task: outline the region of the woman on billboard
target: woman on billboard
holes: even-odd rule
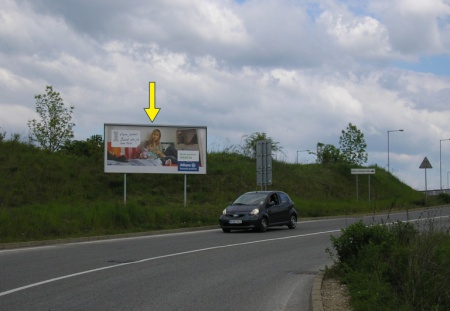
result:
[[[178,152],[176,148],[171,145],[169,145],[165,150],[160,143],[161,135],[161,131],[158,129],[154,129],[150,135],[148,136],[147,140],[143,141],[139,146],[139,151],[140,153],[139,158],[144,159],[152,158],[155,159],[159,158],[164,166],[169,166],[177,163],[177,156]]]

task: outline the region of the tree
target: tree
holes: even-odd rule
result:
[[[102,159],[103,155],[103,139],[101,135],[93,135],[85,141],[81,141],[75,140],[71,141],[67,140],[61,148],[61,152],[79,157],[87,157],[95,159]]]
[[[74,137],[73,130],[75,124],[71,122],[74,108],[73,106],[66,108],[59,92],[53,91],[53,86],[46,86],[46,94],[35,95],[36,103],[36,111],[40,118],[40,122],[35,119],[28,121],[28,126],[31,132],[30,137],[30,141],[39,143],[42,148],[52,151],[52,152],[60,150],[64,143]]]
[[[344,161],[351,164],[360,165],[367,162],[368,156],[366,151],[367,145],[364,138],[364,134],[354,125],[350,122],[346,129],[346,131],[342,130],[339,142],[340,142],[340,150]]]
[[[318,143],[317,146],[317,163],[326,164],[333,163],[337,163],[342,161],[342,156],[340,150],[334,146],[329,144]]]
[[[6,132],[3,132],[2,128],[0,126],[0,142],[4,141],[6,134]]]
[[[279,142],[273,142],[272,138],[268,137],[266,133],[265,133],[256,132],[246,137],[244,143],[243,149],[243,153],[245,156],[249,156],[253,158],[257,157],[256,156],[256,149],[257,141],[262,140],[272,140],[272,152],[277,152],[282,150],[282,147],[279,146]]]

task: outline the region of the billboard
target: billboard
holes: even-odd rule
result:
[[[206,164],[207,128],[204,126],[183,126],[149,125],[104,124],[104,171],[107,173],[154,173],[177,174],[206,174]]]

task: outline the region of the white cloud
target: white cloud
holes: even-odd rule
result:
[[[37,118],[36,113],[32,110],[26,107],[21,106],[16,104],[2,104],[1,108],[2,112],[0,118],[0,127],[2,132],[6,132],[10,134],[20,134],[22,138],[26,139],[28,132],[27,122],[32,119]]]
[[[382,59],[388,57],[392,52],[387,31],[385,27],[377,20],[369,16],[360,17],[338,14],[328,11],[322,13],[319,21],[324,24],[332,38],[334,38],[343,49],[362,58],[380,58]]]
[[[448,48],[444,44],[445,37],[442,31],[442,24],[448,26],[448,17],[450,14],[450,3],[445,0],[429,0],[425,1],[409,0],[392,1],[386,0],[381,1],[373,1],[372,6],[375,11],[380,14],[386,25],[391,43],[393,47],[405,55],[414,56],[418,53],[425,53],[448,52]]]
[[[225,44],[236,45],[246,44],[248,39],[245,28],[242,22],[231,9],[225,7],[219,3],[206,3],[203,1],[188,1],[186,8],[190,8],[193,12],[191,22],[194,32],[198,33],[203,39],[214,42],[218,41]]]

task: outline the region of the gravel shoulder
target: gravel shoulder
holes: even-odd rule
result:
[[[350,298],[347,291],[346,285],[341,283],[340,281],[336,279],[328,278],[324,277],[322,281],[321,293],[323,309],[325,311],[350,311],[354,310],[349,305]]]

